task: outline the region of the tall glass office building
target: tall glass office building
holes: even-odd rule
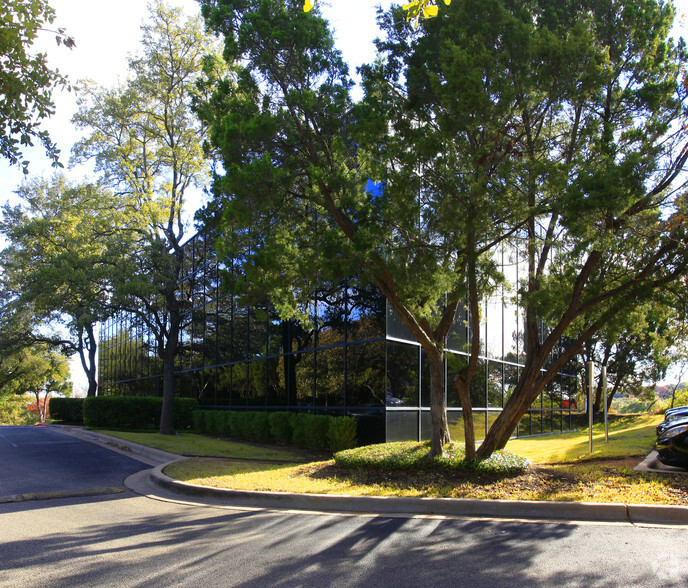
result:
[[[425,354],[376,288],[355,277],[313,293],[308,311],[311,319],[308,329],[294,321],[282,321],[268,303],[248,308],[222,289],[220,276],[235,271],[231,263],[220,263],[210,243],[199,234],[186,243],[181,289],[185,311],[179,346],[175,382],[178,396],[197,398],[203,407],[239,410],[283,410],[355,416],[359,421],[360,442],[428,439],[430,435],[429,371]],[[524,356],[522,322],[511,291],[501,290],[483,303],[483,322],[479,326],[482,341],[479,367],[471,388],[477,440],[481,438],[513,391]],[[161,395],[161,361],[157,358],[155,337],[134,314],[120,313],[101,328],[99,359],[100,395]],[[523,418],[515,434],[519,436],[567,431],[572,428],[572,403],[577,391],[576,368],[572,365],[556,377]],[[470,329],[466,314],[459,314],[447,342],[447,405],[452,438],[463,439],[461,403],[452,383],[452,371],[463,356]],[[514,252],[504,252],[500,263],[509,283],[515,284],[524,268]]]

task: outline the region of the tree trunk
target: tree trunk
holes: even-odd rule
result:
[[[162,356],[163,364],[163,376],[162,380],[163,394],[163,398],[160,421],[160,434],[169,435],[177,434],[174,428],[173,415],[173,408],[175,392],[175,360],[177,352],[180,326],[180,320],[179,313],[174,309],[170,311],[169,322],[169,330],[166,338]]]
[[[456,377],[454,381],[461,402],[464,426],[465,456],[465,460],[474,460],[476,457],[475,434],[470,393],[470,384],[458,377]]]
[[[174,435],[176,432],[174,428],[173,417],[173,408],[175,389],[174,373],[175,369],[174,363],[175,355],[174,349],[171,352],[169,342],[162,357],[163,361],[163,397],[160,421],[160,426],[159,433],[165,435]]]
[[[43,423],[44,421],[44,415],[42,409],[41,411],[40,395],[40,391],[36,389],[35,391],[34,389],[34,393],[36,400],[36,406],[39,418],[39,423]]]
[[[97,390],[98,384],[97,380],[96,365],[97,343],[92,323],[84,327],[86,330],[86,342],[81,334],[81,339],[78,351],[82,367],[87,377],[88,386],[87,397],[92,397],[97,395]],[[88,357],[86,357],[86,350],[88,353]]]
[[[443,351],[436,347],[430,351],[426,349],[430,370],[430,390],[431,398],[430,402],[431,410],[432,430],[430,457],[442,456],[444,445],[450,442],[450,437],[447,418],[445,394],[445,375]]]
[[[522,373],[517,386],[501,412],[490,428],[476,454],[481,457],[489,457],[493,452],[504,448],[519,424],[521,418],[528,410],[541,390],[543,386],[535,387],[539,370],[534,369],[531,362],[530,370],[527,366]],[[523,393],[528,390],[528,393]]]

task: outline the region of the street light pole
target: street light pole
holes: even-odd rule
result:
[[[589,452],[593,454],[593,397],[594,375],[594,363],[590,360],[587,365],[588,365],[588,399],[589,433]]]
[[[607,379],[606,366],[603,365],[601,368],[602,388],[602,399],[604,407],[605,436],[605,442],[608,443],[609,442],[608,427],[608,419],[607,396]]]

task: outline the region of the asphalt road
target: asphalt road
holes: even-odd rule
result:
[[[641,527],[629,524],[579,524],[398,516],[369,516],[284,512],[190,505],[182,502],[138,496],[127,490],[121,494],[17,502],[0,504],[0,587],[154,586],[256,586],[322,587],[363,586],[468,586],[472,587],[519,586],[682,586],[688,584],[688,557],[686,528]],[[53,465],[64,475],[64,465],[48,460],[42,464],[44,476],[53,477]],[[132,464],[123,464],[123,469],[113,465],[102,475],[121,478]],[[111,479],[95,476],[87,484],[108,485]],[[82,450],[102,455],[98,446],[88,446]],[[76,471],[86,462],[75,460]]]
[[[206,508],[120,495],[115,498],[70,499],[0,505],[0,587],[154,586],[256,586],[322,587],[363,586],[468,586],[472,587],[519,586],[686,586],[688,579],[685,529],[640,528],[629,525],[578,525],[557,523],[327,515]]]
[[[89,489],[122,488],[124,479],[134,473],[150,466],[96,445],[73,438],[47,428],[34,426],[0,426],[0,503],[4,497],[30,493],[85,491]]]

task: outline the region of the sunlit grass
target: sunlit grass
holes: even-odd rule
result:
[[[655,427],[662,419],[662,415],[641,415],[613,420],[609,425],[609,443],[605,443],[604,423],[593,424],[593,454],[589,450],[589,441],[588,426],[576,432],[550,436],[511,440],[507,445],[507,449],[530,460],[536,464],[549,464],[600,459],[610,459],[646,455],[653,449],[655,438]]]
[[[641,415],[613,421],[610,425],[610,443],[605,445],[603,424],[594,425],[594,453],[589,455],[587,430],[567,434],[510,441],[507,449],[540,465],[520,474],[499,474],[491,472],[461,471],[418,468],[399,471],[382,471],[372,468],[345,469],[330,460],[303,464],[303,453],[279,447],[268,448],[186,433],[171,437],[151,433],[102,431],[116,436],[183,455],[208,455],[242,459],[238,460],[201,457],[173,463],[164,470],[167,475],[190,483],[220,488],[305,493],[382,496],[446,497],[484,499],[570,501],[688,505],[688,476],[651,474],[633,471],[629,465],[651,451],[654,441],[654,428],[662,416]],[[600,461],[635,457],[627,462]],[[285,463],[268,463],[263,460],[281,460]]]
[[[325,494],[368,495],[378,496],[401,495],[416,496],[420,494],[411,490],[405,492],[400,488],[382,484],[360,484],[337,476],[315,477],[309,475],[332,465],[333,462],[315,462],[307,465],[299,464],[282,464],[278,465],[261,463],[233,462],[206,458],[187,460],[171,464],[165,468],[164,473],[173,478],[194,484],[219,488],[227,488],[242,490],[306,493]]]
[[[456,472],[438,471],[398,471],[392,472],[349,470],[339,468],[331,461],[306,464],[274,464],[239,462],[207,458],[197,458],[171,464],[163,472],[173,478],[197,485],[242,490],[348,495],[430,497],[481,499],[599,502],[651,504],[688,504],[688,478],[677,476],[666,477],[636,472],[626,467],[598,467],[592,464],[576,466],[552,466],[529,471],[517,476],[456,475]]]

